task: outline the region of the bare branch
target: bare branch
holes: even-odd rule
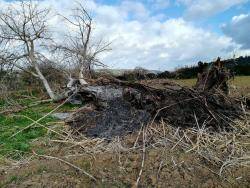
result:
[[[49,84],[38,66],[39,60],[41,57],[37,51],[38,46],[42,47],[40,44],[45,41],[51,40],[50,36],[47,22],[49,18],[50,9],[44,8],[40,8],[37,3],[32,3],[32,1],[21,1],[16,4],[16,6],[10,6],[6,9],[0,10],[0,41],[1,39],[0,47],[3,47],[0,56],[2,60],[9,64],[13,65],[17,68],[29,73],[33,76],[39,78],[42,82],[47,91],[48,94],[53,100],[55,97],[54,93],[51,88]],[[27,66],[32,66],[35,71],[26,70]]]
[[[75,59],[72,61],[76,61],[76,67],[79,67],[79,79],[91,77],[91,73],[94,66],[106,66],[98,60],[97,56],[101,53],[111,50],[109,47],[111,43],[104,43],[101,39],[97,44],[92,40],[93,26],[93,19],[81,2],[76,2],[76,8],[72,9],[73,14],[69,17],[61,15],[64,20],[72,26],[76,28],[76,31],[70,35],[66,35],[66,42],[53,48],[56,50],[62,51],[67,58],[64,59],[70,58]]]

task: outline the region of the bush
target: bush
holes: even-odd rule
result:
[[[50,64],[42,64],[41,66],[40,64],[40,69],[43,74],[51,86],[56,92],[61,90],[62,85],[63,86],[66,86],[67,82],[67,80],[64,76],[62,69],[58,68],[57,67]],[[29,73],[24,71],[20,72],[20,78],[23,82],[25,86],[33,88],[39,88],[43,90],[44,88],[40,80]],[[34,71],[32,67],[28,67],[27,70],[30,71]]]

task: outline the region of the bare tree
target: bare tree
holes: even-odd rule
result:
[[[39,63],[41,60],[42,53],[40,53],[42,44],[51,40],[49,32],[47,23],[50,10],[45,8],[41,8],[36,4],[29,1],[24,1],[19,3],[18,2],[18,6],[10,6],[6,9],[0,10],[0,27],[1,53],[0,58],[6,63],[12,64],[17,68],[30,73],[33,76],[41,80],[47,92],[51,99],[55,100],[57,98],[55,94],[51,88],[47,80],[44,76],[39,67]],[[31,66],[34,70],[27,70],[26,67]]]
[[[111,43],[106,43],[101,40],[98,42],[93,42],[92,40],[93,22],[92,18],[85,8],[82,3],[76,3],[76,8],[73,9],[73,14],[69,17],[62,16],[65,20],[70,26],[75,28],[70,35],[66,35],[66,41],[61,45],[57,45],[56,48],[57,49],[64,52],[66,62],[69,58],[72,64],[74,61],[79,73],[79,80],[82,86],[88,83],[84,80],[91,77],[92,70],[94,66],[106,66],[98,60],[97,55],[103,52],[111,50],[109,47]]]

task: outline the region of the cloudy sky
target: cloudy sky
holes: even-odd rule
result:
[[[226,58],[231,58],[234,54],[237,56],[250,54],[250,0],[84,0],[84,4],[94,17],[94,30],[93,37],[98,38],[103,38],[107,41],[112,41],[112,51],[101,55],[100,59],[111,68],[133,68],[138,66],[150,69],[159,70],[172,70],[177,67],[185,65],[192,65],[200,60],[205,61],[210,61],[219,56]],[[39,3],[43,6],[49,6],[56,12],[66,15],[70,15],[70,10],[74,4],[71,0],[40,0]],[[54,15],[50,21],[53,28],[58,31],[63,30],[62,25],[58,24],[61,20],[58,16]],[[15,4],[15,1],[0,0],[0,8],[11,2]],[[60,25],[60,27],[55,26]]]

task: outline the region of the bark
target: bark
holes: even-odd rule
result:
[[[82,86],[87,85],[89,84],[85,81],[84,76],[85,67],[86,66],[82,65],[79,72],[79,79],[80,83]]]
[[[29,57],[31,63],[34,67],[39,78],[43,84],[44,88],[45,88],[47,93],[52,100],[56,100],[57,98],[54,92],[51,88],[47,80],[44,76],[40,70],[39,65],[38,67],[37,61],[35,55],[34,45],[33,41],[30,41],[30,50],[28,47]]]
[[[220,58],[218,58],[209,68],[207,67],[203,67],[204,64],[200,63],[199,66],[200,72],[199,70],[198,76],[197,83],[196,81],[195,89],[201,91],[212,91],[219,90],[225,94],[228,94],[229,92],[228,81],[232,76],[232,75],[229,70],[226,69],[223,64],[220,60]]]
[[[56,96],[50,86],[47,80],[42,73],[37,65],[35,65],[35,69],[39,77],[39,78],[43,84],[45,89],[46,89],[47,94],[48,94],[51,99],[56,100],[57,97]]]

